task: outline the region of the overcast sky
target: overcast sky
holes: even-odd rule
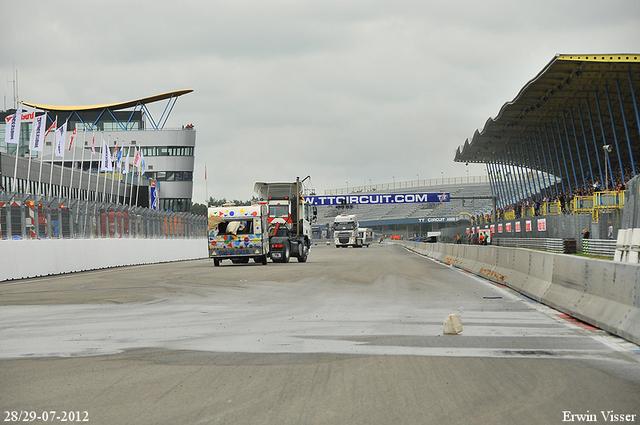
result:
[[[13,108],[13,68],[18,72],[18,98],[27,102],[58,105],[83,105],[125,101],[181,89],[195,90],[179,99],[166,127],[193,123],[197,132],[193,201],[205,202],[204,166],[207,162],[209,197],[249,200],[255,181],[291,181],[311,175],[311,185],[319,194],[330,189],[431,178],[485,174],[483,166],[453,163],[455,149],[469,139],[557,54],[640,53],[640,0],[606,2],[601,0],[543,1],[486,0],[480,1],[329,1],[164,1],[1,1],[3,41],[0,46],[0,71],[6,108]],[[167,103],[163,102],[149,108],[159,116]]]

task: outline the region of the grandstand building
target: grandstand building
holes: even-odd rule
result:
[[[24,102],[19,144],[8,144],[4,142],[6,119],[16,111],[7,111],[0,113],[2,120],[0,127],[0,181],[4,188],[22,193],[83,199],[103,199],[105,193],[99,193],[101,188],[90,185],[90,177],[74,178],[81,170],[94,175],[93,182],[97,181],[96,174],[106,174],[100,172],[100,152],[103,139],[112,151],[117,147],[120,152],[120,167],[107,175],[115,179],[115,189],[110,192],[120,194],[118,202],[128,203],[126,181],[144,189],[137,192],[135,203],[141,206],[149,206],[148,187],[150,183],[159,189],[158,210],[181,212],[190,212],[192,194],[196,130],[189,124],[176,128],[164,128],[177,98],[193,90],[181,90],[126,102],[84,106],[55,106]],[[53,130],[46,139],[43,151],[29,151],[29,141],[33,124],[32,111],[39,115],[43,112],[48,114],[47,128],[56,120],[59,126],[66,121],[67,125],[66,145],[64,149],[64,157],[55,156],[53,150],[55,136]],[[148,103],[166,101],[167,105],[160,119],[156,121],[147,108]],[[142,178],[134,174],[133,162],[136,151],[141,154],[145,162],[144,174]],[[128,173],[122,173],[129,157]],[[69,148],[71,132],[77,131]],[[95,146],[95,154],[91,154],[91,145]]]

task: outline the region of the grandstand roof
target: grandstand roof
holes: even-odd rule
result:
[[[20,102],[24,105],[47,111],[86,111],[107,109],[114,110],[119,110],[131,108],[136,106],[179,97],[180,95],[191,93],[193,89],[188,89],[169,92],[148,97],[122,102],[95,105],[75,106],[70,106],[48,105],[26,102]]]
[[[634,158],[640,158],[640,141],[638,127],[638,94],[640,90],[640,54],[608,54],[604,55],[557,55],[531,80],[525,85],[513,100],[504,104],[496,117],[487,120],[483,129],[475,132],[471,140],[467,139],[463,145],[457,149],[454,161],[459,162],[488,163],[507,156],[509,162],[549,172],[543,162],[534,160],[528,165],[523,151],[517,152],[526,137],[531,141],[544,136],[541,130],[546,124],[564,146],[572,150],[573,155],[586,153],[583,148],[590,150],[592,155],[597,146],[616,142],[623,153],[628,157],[631,149]],[[631,147],[627,146],[627,138]],[[528,152],[536,152],[531,148]]]

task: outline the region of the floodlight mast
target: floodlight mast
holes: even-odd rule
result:
[[[608,168],[609,160],[608,155],[612,150],[612,146],[608,144],[607,145],[603,145],[603,148],[605,155],[606,160],[605,165],[605,192],[608,192]]]

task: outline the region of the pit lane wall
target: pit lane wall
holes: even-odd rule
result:
[[[206,238],[184,239],[147,239],[125,238],[97,238],[95,239],[57,239],[0,241],[0,282],[10,280],[124,266],[208,258]]]
[[[640,265],[579,257],[563,254],[556,254],[516,248],[454,244],[396,241],[400,244],[416,252],[468,271],[509,287],[531,298],[597,327],[640,345]]]

